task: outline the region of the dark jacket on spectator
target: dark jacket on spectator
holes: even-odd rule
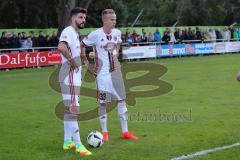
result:
[[[59,41],[57,36],[51,36],[49,40],[49,43],[50,47],[54,47],[58,46],[58,43]]]
[[[5,37],[1,37],[0,40],[0,49],[5,49],[9,48],[10,43],[9,45],[9,39]]]
[[[200,30],[197,30],[196,33],[196,39],[198,40],[202,40],[203,38]]]
[[[223,39],[223,37],[220,31],[216,30],[215,33],[216,31],[216,39]]]
[[[171,38],[169,34],[167,33],[165,33],[162,39],[162,41],[165,41],[163,42],[168,43],[169,42]]]
[[[32,43],[32,47],[38,47],[38,39],[35,37],[31,37]]]
[[[40,47],[47,47],[47,38],[43,36],[40,35],[38,39],[39,48]]]
[[[180,42],[181,40],[181,38],[179,30],[178,30],[174,32],[174,36],[177,42]]]
[[[10,38],[9,41],[9,47],[12,48],[20,48],[20,44],[18,38],[15,36],[14,36]]]

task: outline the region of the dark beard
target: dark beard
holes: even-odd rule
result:
[[[76,27],[77,25],[78,29],[83,29],[84,27],[84,23],[78,24],[76,22]]]

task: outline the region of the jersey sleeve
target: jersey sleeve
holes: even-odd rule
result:
[[[92,32],[86,37],[81,41],[87,46],[92,46],[96,45],[97,41],[97,36],[96,32]]]
[[[67,42],[70,47],[72,43],[71,33],[68,31],[70,30],[64,29],[61,34],[60,39],[59,41],[62,42]]]

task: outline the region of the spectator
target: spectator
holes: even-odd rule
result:
[[[140,37],[140,42],[144,42],[142,43],[147,42],[147,34],[144,32]]]
[[[197,27],[196,28],[196,40],[203,40],[203,38],[201,30]]]
[[[174,34],[171,29],[168,29],[168,33],[170,37],[170,41],[171,43],[175,43],[176,41]]]
[[[25,32],[22,32],[23,37],[22,37],[25,41],[27,39],[26,34]]]
[[[133,42],[137,42],[138,35],[134,29],[132,35],[131,33],[131,38]]]
[[[57,32],[55,30],[52,34],[52,35],[49,40],[50,47],[54,47],[58,46],[58,44],[59,40],[57,36]]]
[[[166,32],[165,30],[164,35],[162,39],[162,41],[166,42],[164,43],[169,43],[170,39],[171,40],[170,34],[167,30]]]
[[[157,42],[161,43],[162,37],[160,31],[159,33],[159,28],[157,28],[153,35],[154,37],[155,42]]]
[[[38,47],[38,40],[35,36],[33,31],[30,31],[29,34],[30,39],[31,37],[32,43],[32,47]]]
[[[219,40],[223,39],[223,37],[221,33],[218,29],[215,30],[216,34],[216,39]]]
[[[216,41],[216,35],[215,30],[211,29],[209,29],[209,37],[210,41],[214,41],[212,42]]]
[[[238,40],[239,38],[238,33],[235,27],[233,30],[233,38],[234,40]]]
[[[0,39],[0,49],[8,49],[10,44],[9,43],[8,33],[6,32],[2,32],[2,35]]]
[[[9,47],[12,48],[20,48],[20,44],[18,39],[16,33],[13,33],[12,37],[9,39]]]
[[[181,40],[183,41],[188,40],[187,36],[187,32],[185,28],[183,31],[182,29],[182,33]]]
[[[178,43],[181,41],[181,32],[179,28],[176,28],[174,34],[177,44]]]
[[[205,41],[209,41],[210,39],[209,31],[207,29],[203,31],[203,37]]]
[[[130,35],[129,29],[127,27],[125,34],[125,35],[129,34]]]
[[[126,32],[125,38],[125,42],[129,43],[129,44],[133,43],[133,41],[131,37],[129,32]]]
[[[193,40],[196,40],[197,39],[196,34],[196,30],[192,30],[192,34]]]
[[[46,34],[45,33],[41,31],[39,37],[38,36],[38,41],[39,47],[47,47],[47,41]],[[44,51],[46,49],[41,49],[38,51],[42,51],[40,50]]]
[[[23,43],[24,41],[22,32],[18,33],[18,38],[19,48],[23,48]]]
[[[240,37],[240,28],[237,29],[238,35],[239,39]]]
[[[192,30],[190,26],[187,31],[187,28],[186,31],[187,40],[191,40]]]
[[[234,35],[234,29],[231,25],[231,27],[229,27],[230,35],[231,33],[231,38],[229,39],[233,39]]]
[[[192,30],[192,28],[189,32],[188,39],[191,40],[195,40],[196,38],[196,34],[195,30]]]
[[[31,38],[32,37],[28,37],[23,43],[22,49],[23,48],[28,49],[32,48],[33,44]]]
[[[127,28],[125,33],[124,40],[126,43],[130,38],[131,40],[130,36],[130,33],[128,28]]]
[[[141,37],[142,36],[138,35],[135,40],[136,43],[140,43],[141,41]]]
[[[147,42],[154,42],[155,40],[153,35],[152,32],[149,32],[147,39]]]
[[[231,38],[231,33],[227,27],[225,27],[223,33],[222,32],[223,39],[229,41]]]

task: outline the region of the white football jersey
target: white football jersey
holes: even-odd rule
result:
[[[60,42],[66,42],[68,45],[69,51],[70,49],[71,57],[75,59],[76,64],[80,66],[79,69],[75,69],[73,73],[70,74],[70,66],[67,62],[67,60],[61,53],[62,61],[62,66],[60,71],[59,80],[61,82],[65,81],[64,82],[65,84],[69,84],[69,75],[72,76],[73,76],[73,84],[76,85],[81,85],[81,68],[82,70],[81,64],[81,60],[80,55],[81,51],[80,46],[80,42],[79,35],[72,26],[67,26],[62,32],[60,38]],[[71,75],[72,74],[74,75]]]
[[[82,42],[87,46],[92,46],[95,53],[95,65],[98,69],[98,74],[101,74],[113,72],[114,70],[119,69],[120,65],[120,64],[118,60],[117,43],[118,44],[122,43],[121,35],[121,31],[117,29],[112,29],[112,32],[109,34],[104,33],[104,32],[103,28],[100,28],[95,31],[91,32],[88,36],[84,38]]]
[[[67,42],[71,51],[72,56],[73,58],[78,57],[80,57],[80,51],[81,53],[80,44],[79,35],[72,26],[70,26],[66,28],[62,31],[60,38],[60,42]],[[67,62],[67,60],[62,54],[62,64],[66,62]]]

